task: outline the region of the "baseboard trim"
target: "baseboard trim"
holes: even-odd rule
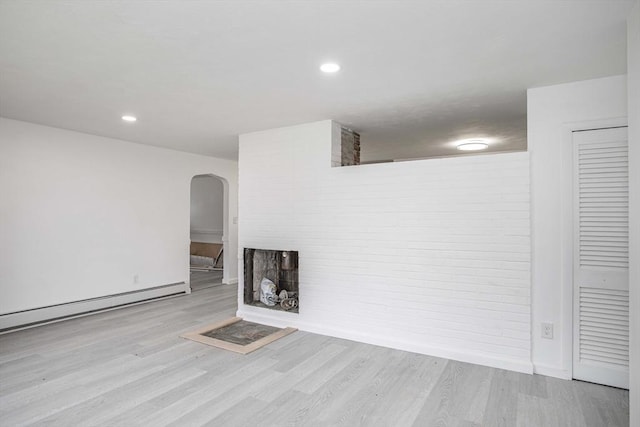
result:
[[[14,312],[0,315],[0,333],[24,327],[53,321],[66,319],[74,316],[127,305],[154,300],[164,297],[189,293],[189,286],[184,282],[183,282],[117,294],[83,300],[37,308]]]
[[[342,330],[299,320],[298,314],[279,312],[275,315],[264,313],[265,309],[246,306],[241,305],[236,315],[246,320],[276,327],[293,327],[303,331],[390,348],[437,357],[524,373],[533,374],[533,364],[526,360],[510,359],[487,354],[475,354],[463,352],[455,349],[437,347],[400,340],[390,337],[362,333],[357,331]]]
[[[534,373],[536,374],[568,380],[572,380],[572,377],[567,370],[549,365],[534,363]]]

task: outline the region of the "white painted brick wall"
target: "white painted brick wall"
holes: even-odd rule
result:
[[[239,249],[246,247],[300,251],[300,315],[279,312],[242,305],[241,290],[239,315],[272,324],[297,326],[302,329],[419,352],[527,372],[531,372],[530,349],[530,251],[529,161],[527,152],[331,168],[332,121],[325,121],[240,136],[239,185]]]

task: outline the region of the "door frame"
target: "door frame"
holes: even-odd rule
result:
[[[191,176],[188,189],[189,193],[189,202],[191,205],[191,189],[193,178],[207,176],[221,181],[223,186],[223,232],[222,236],[223,254],[223,273],[222,284],[231,284],[231,278],[229,277],[231,264],[236,261],[235,257],[232,257],[229,251],[230,225],[229,207],[229,182],[225,177],[212,173],[202,173]],[[191,235],[190,233],[191,221],[189,218],[189,242],[191,242]],[[187,265],[188,278],[190,276],[190,265]],[[189,284],[189,293],[191,292],[190,283]]]
[[[574,220],[573,215],[574,193],[573,189],[574,169],[573,138],[573,132],[622,127],[628,126],[626,117],[615,117],[606,119],[572,122],[568,122],[563,125],[563,143],[561,149],[561,159],[563,167],[562,174],[562,198],[561,202],[562,220],[561,237],[562,241],[561,256],[562,275],[561,292],[561,313],[562,323],[560,331],[562,362],[569,379],[573,379],[573,349],[574,339],[573,335],[574,325],[573,307],[574,303],[573,275],[574,259]]]

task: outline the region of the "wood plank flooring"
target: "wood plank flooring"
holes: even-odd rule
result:
[[[0,426],[46,425],[55,426],[395,426],[629,426],[628,391],[588,383],[521,374],[317,335],[299,331],[249,355],[244,356],[179,338],[180,333],[233,316],[236,309],[236,286],[226,285],[198,291],[188,295],[112,311],[21,331],[0,335]]]
[[[223,272],[220,270],[216,270],[212,271],[190,271],[190,286],[193,291],[197,291],[215,286],[219,286],[222,285]]]

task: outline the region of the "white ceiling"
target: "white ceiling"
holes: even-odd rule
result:
[[[243,133],[331,118],[362,133],[364,160],[433,156],[452,153],[451,140],[488,135],[496,140],[493,150],[521,149],[526,146],[526,88],[626,73],[625,18],[634,0],[570,1],[452,1],[114,1],[0,0],[0,114],[6,117],[142,143],[232,159],[237,158],[237,136]],[[335,75],[323,75],[317,67],[328,59],[341,63],[342,71]],[[126,112],[140,118],[136,124],[123,123],[120,118]]]

